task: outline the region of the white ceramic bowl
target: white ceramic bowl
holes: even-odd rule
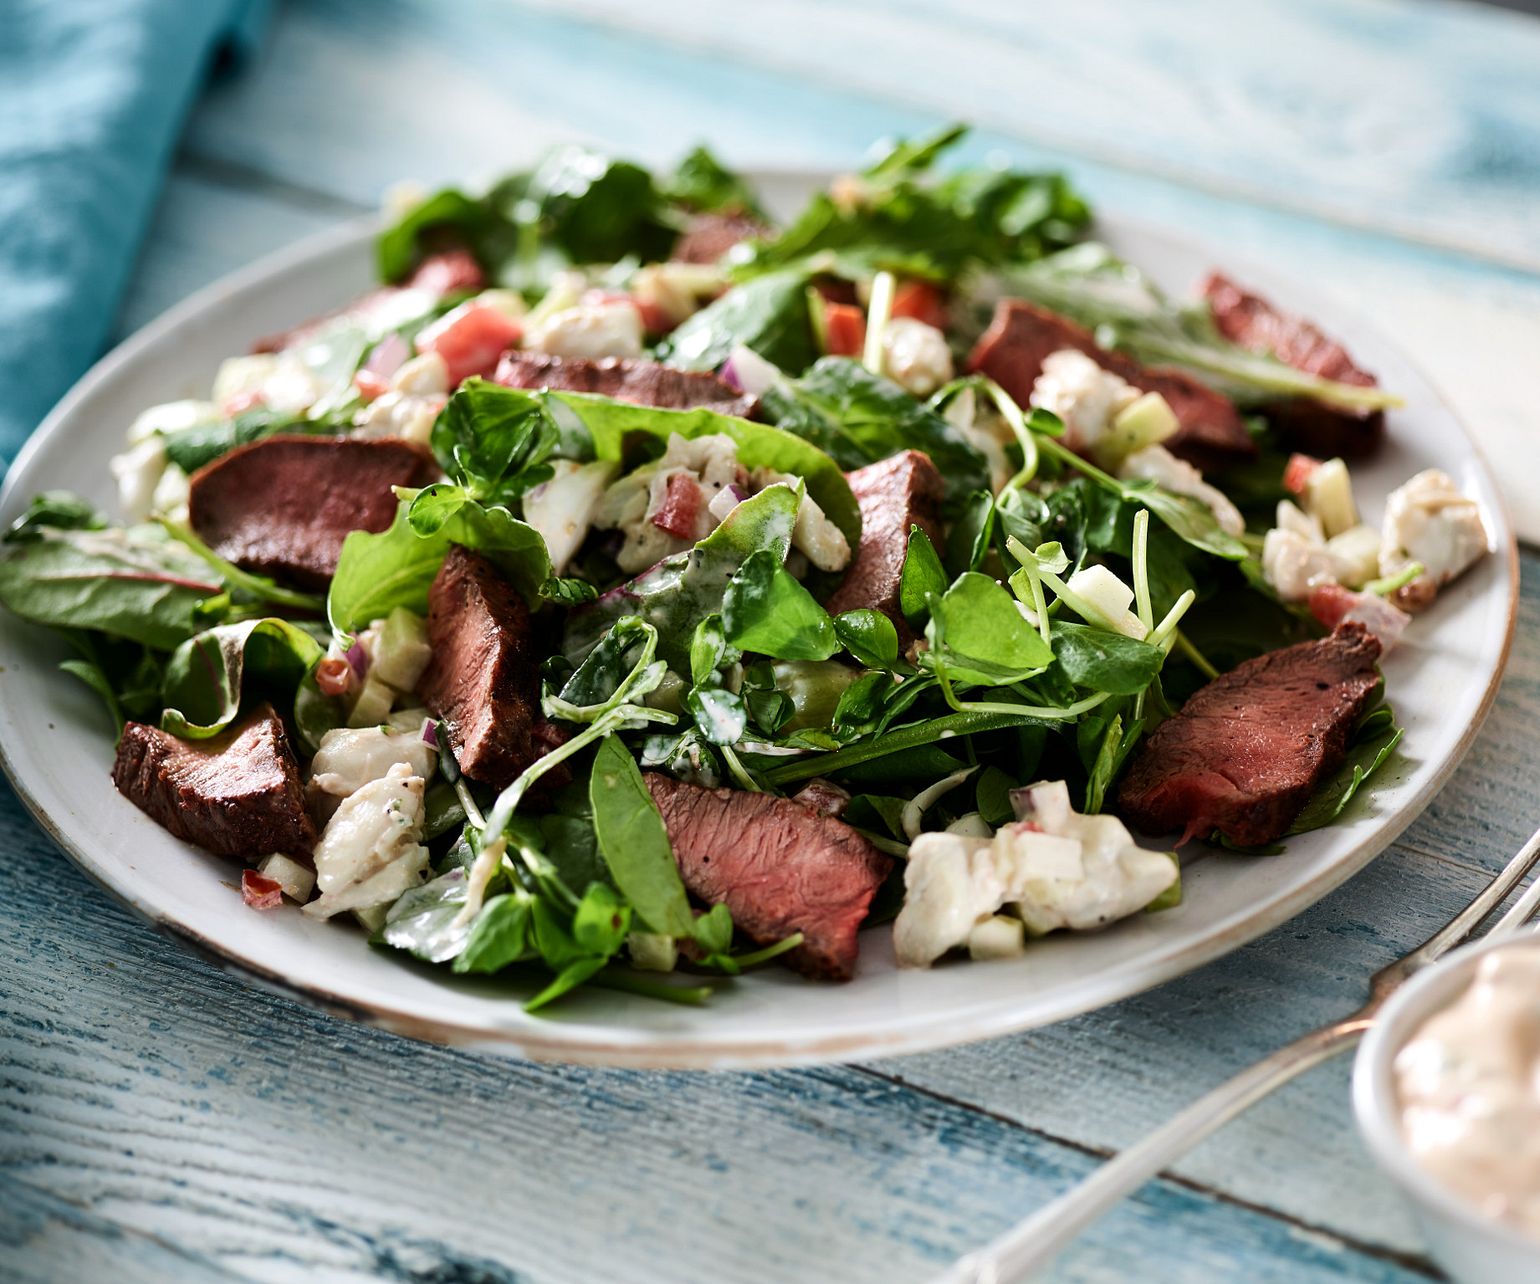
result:
[[[1480,959],[1489,952],[1535,938],[1534,932],[1464,947],[1413,979],[1387,1004],[1357,1053],[1353,1081],[1353,1104],[1360,1135],[1381,1168],[1394,1179],[1409,1202],[1434,1258],[1459,1284],[1533,1284],[1540,1279],[1540,1240],[1487,1216],[1438,1181],[1419,1164],[1407,1146],[1401,1130],[1393,1070],[1396,1055],[1427,1019],[1454,1001],[1471,982]]]

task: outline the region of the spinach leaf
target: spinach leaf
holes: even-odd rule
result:
[[[715,531],[692,549],[670,557],[586,607],[570,612],[563,652],[575,662],[583,658],[622,616],[633,616],[654,626],[658,633],[658,654],[677,672],[688,672],[690,647],[700,622],[721,609],[723,597],[734,574],[753,553],[769,548],[782,561],[789,547],[799,501],[796,491],[786,485],[773,485],[737,505]]]
[[[389,283],[406,277],[430,245],[459,244],[470,250],[486,270],[493,270],[518,247],[517,228],[484,198],[472,197],[456,189],[442,189],[412,208],[382,233],[376,243],[376,264],[380,278]]]
[[[455,973],[494,973],[511,964],[531,957],[533,952],[531,942],[533,897],[521,888],[488,899],[476,917],[453,964]]]
[[[240,708],[244,683],[251,677],[284,693],[281,707],[288,708],[300,683],[325,652],[316,638],[285,619],[270,617],[214,627],[184,642],[172,655],[165,670],[162,729],[185,739],[204,739],[221,733],[235,718]]]
[[[527,240],[533,237],[556,246],[573,264],[609,263],[632,256],[648,262],[666,258],[678,233],[678,223],[671,218],[649,172],[633,162],[611,158],[579,144],[551,150],[526,179],[503,182],[492,194],[492,199],[519,224]]]
[[[345,420],[334,416],[314,419],[263,409],[254,409],[233,417],[191,427],[163,435],[164,449],[168,461],[190,474],[239,446],[248,444],[276,434],[331,434],[340,430]]]
[[[12,543],[0,561],[0,602],[16,614],[39,624],[98,631],[160,649],[171,649],[199,630],[199,603],[221,592],[222,584],[202,561],[155,524],[123,528],[77,529],[33,527],[25,540]]]
[[[830,356],[821,358],[801,379],[777,381],[762,397],[763,412],[780,428],[806,440],[828,453],[843,470],[856,469],[911,448],[927,453],[944,479],[948,506],[956,509],[970,493],[990,488],[988,461],[944,417],[913,398],[901,386],[872,372],[852,358]]]
[[[697,371],[715,370],[725,362],[735,344],[741,343],[784,371],[796,373],[806,369],[817,355],[804,272],[773,272],[734,287],[678,326],[656,349],[657,358],[670,366]]]
[[[352,633],[401,605],[425,615],[429,590],[451,544],[460,544],[493,560],[528,601],[534,601],[550,575],[549,558],[540,534],[501,507],[484,507],[461,492],[451,513],[435,513],[436,529],[426,536],[416,532],[409,519],[410,507],[418,492],[404,491],[391,527],[380,533],[352,531],[344,541],[326,605],[334,632]]]
[[[802,479],[809,495],[842,532],[853,549],[860,543],[861,513],[839,464],[815,445],[776,428],[701,408],[683,411],[650,408],[586,394],[555,392],[545,394],[577,415],[590,434],[596,456],[603,460],[621,460],[627,439],[634,434],[665,444],[673,433],[689,439],[720,433],[734,440],[740,462],[750,470],[765,469]]]
[[[948,581],[939,557],[925,532],[918,525],[911,527],[900,582],[900,607],[905,618],[912,624],[916,624],[930,614],[930,599],[946,591]]]
[[[701,145],[684,157],[665,186],[665,195],[677,204],[702,212],[746,213],[763,217],[755,193],[741,177],[727,169],[709,150]]]
[[[594,760],[589,797],[600,850],[618,889],[649,931],[672,936],[690,936],[695,921],[663,822],[633,757],[618,736],[610,736],[601,743]]]
[[[72,492],[54,489],[35,496],[22,514],[13,521],[0,543],[20,543],[45,538],[46,529],[65,530],[100,530],[109,525],[106,517],[90,503]]]
[[[1064,620],[1054,622],[1052,633],[1052,648],[1058,664],[1068,679],[1077,686],[1119,695],[1132,695],[1143,691],[1159,674],[1165,657],[1160,648],[1108,630]]]
[[[648,632],[640,619],[628,615],[618,619],[606,634],[593,648],[561,688],[558,698],[572,705],[582,708],[602,705],[614,699],[621,683],[636,668],[647,642]]]
[[[455,391],[434,424],[429,442],[442,468],[476,500],[507,505],[534,485],[549,478],[553,471],[545,462],[557,445],[560,434],[539,394],[507,387],[479,378],[470,378]]]
[[[747,726],[748,710],[746,702],[741,695],[719,686],[707,685],[692,688],[685,697],[685,704],[705,740],[713,745],[728,746],[736,744],[743,736]]]
[[[992,578],[974,571],[962,574],[939,598],[931,598],[932,612],[926,635],[932,647],[925,654],[926,664],[955,681],[994,686],[1021,681],[1043,671],[1054,659],[1051,648],[1021,615],[1013,597]]]
[[[1090,218],[1088,208],[1063,177],[986,167],[966,170],[932,183],[927,176],[936,159],[965,136],[966,128],[951,125],[928,139],[897,142],[854,181],[844,183],[839,194],[820,193],[811,200],[799,217],[774,240],[755,244],[743,274],[793,267],[861,279],[883,270],[951,282],[969,267],[1027,262],[1076,240]]]
[[[1396,749],[1404,733],[1396,724],[1393,712],[1388,706],[1381,705],[1362,718],[1356,730],[1344,764],[1332,777],[1320,786],[1289,828],[1289,834],[1299,834],[1323,827],[1337,820],[1371,777],[1384,766]]]
[[[739,649],[787,660],[826,660],[840,648],[833,621],[803,585],[787,571],[778,553],[766,548],[751,555],[733,576],[723,597],[722,616],[728,640]]]
[[[874,669],[892,670],[898,663],[898,635],[893,622],[881,612],[868,608],[857,608],[842,613],[834,619],[834,628],[839,642],[858,662]]]

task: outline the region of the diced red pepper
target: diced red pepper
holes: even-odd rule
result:
[[[701,489],[697,481],[686,473],[678,472],[670,476],[662,501],[651,519],[655,526],[680,539],[694,539],[702,501]]]
[[[224,416],[232,418],[251,410],[263,407],[266,403],[261,392],[252,390],[233,394],[225,400],[221,408]]]
[[[474,375],[490,375],[504,352],[517,345],[523,333],[521,323],[497,308],[471,301],[456,308],[420,332],[415,340],[418,353],[436,352],[445,360],[451,387]]]
[[[391,381],[375,372],[361,367],[355,374],[354,383],[361,397],[368,403],[389,391]]]
[[[481,290],[485,284],[485,276],[478,262],[468,250],[456,249],[427,256],[405,283],[409,287],[430,291],[441,296],[459,292]]]
[[[1314,457],[1298,453],[1291,455],[1286,464],[1283,474],[1282,483],[1285,489],[1295,496],[1303,495],[1310,479],[1322,465],[1322,461]]]
[[[241,890],[244,903],[249,907],[260,910],[268,910],[280,907],[283,900],[282,886],[279,882],[252,869],[246,869],[242,871]]]
[[[865,314],[859,306],[824,301],[824,319],[825,349],[829,355],[844,356],[860,356],[865,342]]]
[[[911,279],[903,282],[896,289],[891,312],[892,316],[916,319],[944,332],[948,319],[948,309],[945,297],[940,288],[927,281]]]
[[[316,684],[321,693],[329,697],[337,697],[346,694],[351,684],[353,671],[347,660],[342,657],[329,657],[321,660],[316,667]]]

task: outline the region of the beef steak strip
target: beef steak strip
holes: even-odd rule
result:
[[[1187,372],[1171,367],[1145,367],[1128,356],[1102,348],[1088,330],[1068,318],[1021,299],[1004,299],[998,303],[990,326],[976,344],[968,360],[968,369],[991,377],[1025,408],[1045,359],[1055,351],[1076,349],[1142,391],[1159,393],[1167,400],[1181,427],[1165,444],[1173,453],[1206,470],[1255,457],[1256,446],[1231,400]]]
[[[398,506],[392,486],[422,487],[440,475],[433,457],[409,442],[392,439],[357,439],[280,434],[238,447],[193,473],[189,488],[189,521],[196,534],[220,556],[244,568],[314,588],[323,588],[335,572],[343,540],[353,530],[380,532],[390,527]]]
[[[1328,637],[1277,650],[1245,662],[1195,692],[1177,716],[1165,721],[1142,745],[1118,789],[1116,811],[1134,826],[1151,835],[1181,830],[1184,840],[1216,831],[1241,846],[1266,845],[1283,835],[1322,781],[1342,766],[1351,732],[1366,709],[1379,682],[1379,643],[1358,624],[1345,624]]]
[[[844,579],[825,605],[831,615],[857,608],[878,609],[892,621],[899,634],[901,652],[915,638],[900,609],[900,584],[911,528],[918,525],[940,550],[942,542],[941,505],[945,482],[927,455],[913,449],[846,474],[863,519],[860,542]]]
[[[1208,302],[1216,327],[1225,339],[1249,350],[1269,354],[1295,369],[1354,386],[1377,387],[1377,378],[1357,365],[1343,346],[1305,319],[1282,310],[1218,272],[1212,272],[1202,284],[1201,293]],[[1374,451],[1384,435],[1384,411],[1340,408],[1309,398],[1283,398],[1268,404],[1266,414],[1293,448],[1318,456],[1364,457]]]
[[[453,544],[430,589],[427,628],[432,655],[416,689],[427,708],[445,722],[458,766],[468,778],[502,789],[511,783],[523,770],[566,739],[566,735],[540,713],[539,655],[532,644],[530,614],[525,602],[487,558]],[[568,776],[559,767],[540,779],[544,789],[560,788]]]
[[[496,382],[512,388],[542,388],[594,394],[649,407],[681,410],[702,407],[724,414],[747,417],[753,413],[757,400],[741,395],[710,373],[682,371],[652,361],[630,358],[585,359],[514,350],[503,355],[494,376]]]
[[[271,706],[265,703],[239,724],[210,739],[188,742],[148,724],[128,722],[118,743],[112,776],[116,789],[173,835],[219,855],[251,860],[277,851],[308,858],[317,836],[305,809],[300,774],[282,721]]]
[[[773,230],[758,219],[744,212],[720,211],[694,214],[674,247],[671,257],[674,261],[702,265],[715,264],[733,248],[744,241],[764,238]]]
[[[738,928],[758,943],[769,944],[801,931],[804,943],[785,956],[787,963],[806,975],[819,979],[849,980],[858,956],[858,932],[876,892],[891,868],[891,859],[844,822],[788,799],[768,794],[705,788],[655,773],[644,773],[644,780],[662,816],[684,884],[699,900],[727,905]]]

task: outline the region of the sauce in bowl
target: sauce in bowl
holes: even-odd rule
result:
[[[1435,1178],[1486,1214],[1540,1238],[1540,939],[1495,949],[1482,958],[1471,983],[1447,1006],[1425,1021],[1395,1057],[1393,1069],[1403,1137],[1417,1162]]]

